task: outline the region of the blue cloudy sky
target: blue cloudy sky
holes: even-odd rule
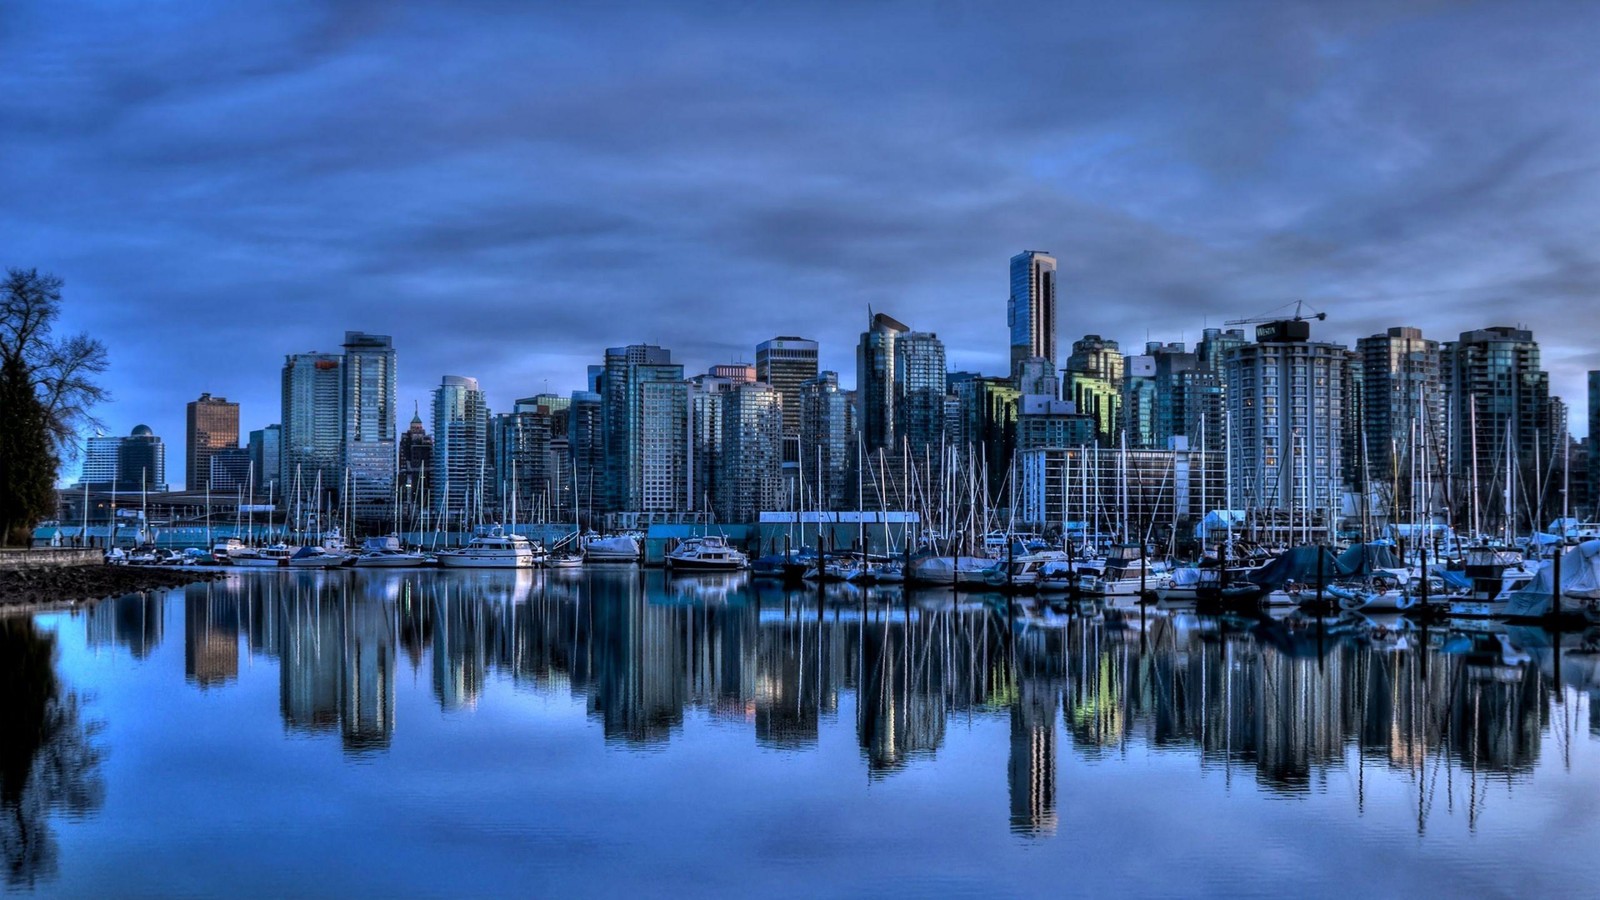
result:
[[[1175,4],[338,2],[11,2],[0,7],[0,264],[48,269],[66,279],[69,327],[89,329],[110,343],[115,402],[101,411],[115,433],[142,421],[181,444],[184,402],[205,390],[241,401],[246,429],[278,420],[277,375],[284,353],[336,347],[346,328],[393,333],[400,356],[402,402],[408,407],[445,373],[480,377],[494,406],[543,389],[571,391],[607,344],[662,343],[693,371],[752,356],[755,342],[780,333],[822,340],[824,363],[853,382],[853,344],[870,306],[946,338],[953,368],[1004,371],[1006,258],[1024,247],[1054,251],[1062,261],[1062,345],[1089,331],[1123,341],[1194,339],[1201,327],[1301,299],[1330,314],[1319,335],[1347,341],[1394,324],[1416,324],[1438,339],[1494,323],[1532,326],[1560,392],[1579,405],[1583,370],[1600,367],[1594,316],[1600,283],[1600,5],[1585,3],[1199,2]]]

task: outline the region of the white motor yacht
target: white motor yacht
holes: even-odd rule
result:
[[[678,572],[742,570],[748,566],[748,557],[743,553],[729,546],[721,536],[706,536],[695,538],[687,538],[665,556],[665,565],[669,571]]]
[[[583,546],[583,557],[586,562],[638,562],[641,556],[641,549],[639,541],[634,535],[627,534],[619,535],[589,535],[585,540]]]
[[[230,553],[228,560],[229,565],[244,567],[286,567],[293,553],[293,549],[281,543],[277,543],[264,548],[248,548]]]
[[[521,535],[503,533],[497,527],[489,534],[475,537],[463,548],[441,551],[435,554],[439,564],[446,568],[489,568],[512,569],[535,568],[544,558],[543,548]]]
[[[390,535],[382,538],[370,538],[363,545],[363,551],[356,559],[353,565],[358,568],[399,568],[420,567],[428,564],[428,558],[420,553],[404,551],[397,536]]]

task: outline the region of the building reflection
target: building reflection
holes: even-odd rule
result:
[[[937,757],[953,720],[1009,729],[1006,775],[1009,827],[1020,836],[1046,836],[1057,831],[1059,774],[1064,756],[1091,763],[1143,748],[1195,754],[1204,770],[1251,778],[1267,790],[1288,794],[1325,790],[1330,773],[1455,771],[1475,779],[1513,781],[1537,766],[1558,685],[1600,695],[1599,636],[1573,636],[1558,647],[1535,629],[1469,632],[1355,629],[1295,619],[1263,622],[1084,609],[1070,614],[1023,607],[1016,621],[993,599],[835,589],[790,591],[740,578],[668,579],[658,572],[599,568],[560,573],[289,573],[188,587],[183,593],[185,676],[202,689],[238,679],[240,649],[277,663],[282,724],[290,733],[336,736],[349,754],[382,752],[395,741],[396,669],[402,655],[443,711],[462,710],[483,702],[494,683],[580,702],[608,742],[627,748],[663,747],[697,716],[747,731],[761,748],[809,753],[826,729],[852,728],[869,778],[887,778]],[[161,644],[164,610],[159,600],[131,597],[98,605],[86,616],[88,642],[147,657]],[[1593,703],[1583,729],[1600,730]]]

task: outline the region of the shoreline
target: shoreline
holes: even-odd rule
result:
[[[95,565],[28,567],[0,571],[0,616],[19,615],[83,607],[88,604],[146,591],[170,589],[225,578],[227,573],[220,571],[181,571],[151,567]]]

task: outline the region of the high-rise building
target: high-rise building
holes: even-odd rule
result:
[[[688,382],[684,380],[682,364],[671,363],[670,351],[654,345],[634,345],[607,349],[604,371],[600,375],[604,411],[606,450],[605,461],[608,507],[612,511],[653,512],[679,511],[688,507],[690,486]]]
[[[964,420],[962,430],[963,438],[972,445],[973,460],[987,463],[980,477],[987,477],[991,498],[1000,502],[1014,452],[1021,398],[1012,379],[986,376],[962,380],[956,386]]]
[[[571,512],[561,501],[568,495],[560,482],[565,470],[558,470],[554,463],[551,444],[557,436],[566,437],[566,410],[554,412],[537,397],[515,400],[512,412],[493,415],[490,420],[494,480],[498,488],[501,511],[505,521],[527,522],[542,511],[546,516]]]
[[[1333,528],[1342,506],[1342,464],[1347,348],[1337,344],[1309,341],[1309,326],[1302,322],[1265,324],[1257,330],[1257,341],[1234,348],[1225,360],[1227,409],[1233,430],[1230,478],[1233,494],[1228,508],[1282,512],[1282,521],[1294,520],[1297,535]]]
[[[792,336],[779,336],[758,344],[756,350],[756,373],[755,380],[772,385],[780,393],[784,407],[784,430],[786,435],[798,435],[800,428],[800,392],[802,384],[818,375],[819,348],[816,341]]]
[[[1542,482],[1541,465],[1548,465],[1553,451],[1559,445],[1549,392],[1548,374],[1541,369],[1540,350],[1530,330],[1500,326],[1465,332],[1441,349],[1441,364],[1451,436],[1449,457],[1457,474],[1456,484],[1467,486],[1464,514],[1456,519],[1476,530],[1491,530],[1532,523],[1536,500],[1532,486]],[[1503,499],[1510,490],[1517,522],[1505,522]],[[1508,484],[1508,468],[1516,484]]]
[[[910,331],[906,325],[881,312],[873,316],[869,329],[862,333],[857,349],[856,418],[867,450],[898,450],[897,434],[896,345],[900,337]]]
[[[250,451],[246,448],[235,447],[215,449],[208,458],[209,470],[202,484],[209,483],[211,492],[223,494],[251,489],[252,463]]]
[[[114,437],[98,433],[86,439],[82,467],[77,487],[85,486],[109,488],[116,480],[118,473],[118,455],[122,441],[122,437]]]
[[[488,436],[488,414],[484,396],[476,379],[462,376],[444,376],[440,386],[433,391],[433,460],[428,472],[430,493],[434,515],[442,517],[449,527],[473,523],[470,513],[481,499],[480,486],[490,474],[486,472]]]
[[[325,493],[335,490],[341,485],[343,358],[341,354],[310,352],[288,355],[282,372],[281,469],[279,476],[280,493],[292,501],[294,491],[313,508],[319,508],[321,499],[312,495],[319,487]]]
[[[238,448],[239,444],[239,404],[203,392],[198,400],[188,402],[186,409],[186,487],[191,491],[203,489],[210,472],[209,459],[217,450]]]
[[[1424,339],[1420,330],[1412,327],[1391,327],[1386,333],[1373,335],[1356,341],[1362,371],[1361,414],[1363,433],[1354,436],[1364,443],[1367,476],[1375,483],[1389,484],[1418,458],[1422,446],[1432,446],[1436,452],[1442,450],[1445,437],[1445,399],[1442,381],[1439,342]],[[1359,458],[1364,452],[1359,443],[1352,456]]]
[[[697,510],[710,508],[714,500],[720,502],[718,483],[722,460],[724,435],[723,418],[727,395],[741,382],[714,372],[720,367],[713,367],[713,373],[694,377],[690,380],[689,395],[691,463],[690,468],[691,483],[688,492],[689,509]]]
[[[414,409],[414,415],[407,430],[399,436],[399,478],[402,502],[414,510],[421,502],[428,469],[432,462],[434,440],[427,432],[418,409]]]
[[[349,487],[348,507],[357,520],[388,517],[393,499],[398,464],[396,454],[396,388],[395,353],[390,336],[346,331],[343,345],[344,355],[342,371],[342,479],[337,485]]]
[[[604,500],[604,481],[606,453],[603,400],[600,394],[592,391],[573,391],[568,410],[568,444],[581,517],[585,525],[592,523],[596,510]]]
[[[1024,395],[1043,396],[1053,398],[1060,398],[1060,381],[1053,361],[1035,357],[1023,360],[1017,365],[1016,376],[1018,389]]]
[[[1057,260],[1044,251],[1026,251],[1010,258],[1010,295],[1008,305],[1011,376],[1016,378],[1021,361],[1030,358],[1042,358],[1050,361],[1052,368],[1056,365],[1056,311],[1057,307],[1056,278]]]
[[[1073,403],[1077,411],[1092,417],[1096,423],[1097,441],[1102,447],[1115,444],[1122,427],[1122,408],[1124,373],[1124,358],[1116,341],[1091,334],[1075,342],[1063,372],[1063,399]]]
[[[282,430],[280,425],[274,424],[250,432],[248,445],[253,473],[254,490],[259,495],[271,494],[275,498],[281,491],[278,481],[281,467]]]
[[[806,491],[805,508],[832,510],[852,509],[855,505],[847,494],[850,470],[856,450],[854,407],[849,391],[840,390],[836,372],[824,371],[802,384],[800,390],[800,466]]]
[[[1015,446],[1016,452],[1045,447],[1081,446],[1095,443],[1096,425],[1093,417],[1078,414],[1072,403],[1046,395],[1024,395],[1019,400]]]
[[[165,448],[160,438],[154,435],[148,426],[138,425],[128,437],[115,437],[98,434],[87,439],[82,470],[77,486],[103,490],[136,491],[142,488],[154,491],[166,490]]]
[[[897,336],[895,343],[895,434],[916,455],[922,454],[923,450],[940,444],[945,424],[945,399],[947,394],[945,346],[935,333],[927,332],[907,332]]]
[[[717,514],[721,520],[737,523],[755,522],[760,512],[783,508],[782,456],[783,412],[781,395],[774,387],[760,382],[736,384],[723,398],[723,435],[716,484]]]

